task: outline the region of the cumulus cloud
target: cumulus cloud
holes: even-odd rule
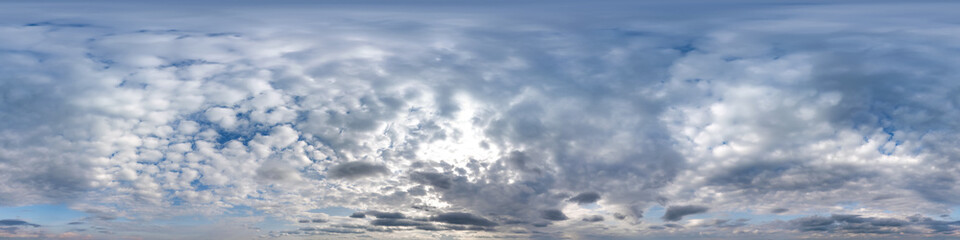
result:
[[[796,219],[789,221],[790,226],[800,231],[807,232],[849,233],[856,234],[891,234],[904,232],[919,233],[932,233],[949,234],[957,232],[960,228],[960,221],[943,221],[917,215],[905,217],[864,217],[860,215],[846,214],[834,214],[828,217],[818,216],[810,216]]]
[[[389,173],[389,171],[385,166],[362,162],[347,162],[335,166],[330,169],[327,176],[334,178],[338,178],[355,179],[370,176],[385,174]]]
[[[708,212],[709,208],[703,206],[689,205],[682,206],[672,206],[668,207],[665,213],[661,218],[666,221],[677,221],[681,220],[684,216],[703,213]]]
[[[600,238],[675,237],[690,233],[737,239],[744,233],[813,235],[835,238],[861,235],[958,234],[953,212],[960,203],[958,160],[960,102],[955,3],[824,2],[790,5],[685,1],[689,6],[621,1],[602,4],[441,3],[405,5],[383,2],[372,9],[351,4],[291,3],[274,5],[244,1],[227,7],[219,3],[162,6],[158,4],[58,3],[2,3],[0,35],[0,207],[61,205],[86,216],[74,220],[121,238],[203,238],[205,231],[244,235],[260,224],[287,226],[286,231],[264,231],[262,237],[362,234],[369,237],[434,238],[437,230],[483,237],[562,238],[579,235]],[[223,223],[190,236],[161,231],[165,220],[191,216]],[[54,238],[29,217],[30,221],[0,220],[7,237]]]
[[[440,214],[436,216],[430,217],[430,221],[440,222],[453,224],[470,225],[480,226],[487,227],[497,226],[498,224],[492,221],[486,219],[482,217],[467,213],[446,213]]]
[[[370,215],[375,217],[379,219],[402,219],[407,217],[402,214],[403,213],[395,212],[386,212],[374,211],[370,211],[365,213],[366,215]]]
[[[542,210],[540,214],[541,218],[553,221],[558,221],[567,220],[568,218],[562,211],[554,209],[551,209],[547,210]]]
[[[575,202],[579,204],[588,204],[597,202],[600,198],[599,194],[595,192],[587,192],[585,193],[581,193],[569,199],[569,201]]]
[[[582,219],[582,221],[589,222],[599,222],[604,221],[604,217],[600,215],[592,215]]]

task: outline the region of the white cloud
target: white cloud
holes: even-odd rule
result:
[[[958,77],[953,17],[943,9],[955,6],[923,3],[913,7],[892,4],[757,6],[749,17],[726,5],[714,14],[695,8],[681,13],[689,20],[654,14],[636,17],[619,9],[609,16],[574,16],[578,21],[558,20],[551,14],[493,13],[488,5],[466,15],[466,6],[441,15],[438,9],[392,6],[379,11],[340,6],[344,11],[307,14],[296,6],[271,6],[261,12],[242,7],[222,11],[218,16],[124,4],[100,15],[79,15],[78,10],[51,8],[50,15],[36,15],[47,8],[23,3],[4,11],[12,24],[0,25],[0,206],[64,203],[83,211],[146,222],[195,214],[224,221],[209,226],[233,231],[228,221],[264,224],[262,217],[295,225],[299,219],[325,219],[314,227],[275,227],[262,233],[266,237],[395,232],[418,238],[467,233],[506,237],[691,236],[698,232],[733,238],[746,234],[807,234],[819,221],[837,225],[817,233],[846,237],[864,222],[811,217],[808,220],[752,222],[723,214],[759,216],[773,208],[797,217],[825,213],[871,214],[874,221],[948,214],[957,205]],[[309,212],[335,206],[361,211],[401,212],[406,218],[379,222]],[[958,233],[955,223],[918,217],[909,225],[912,234]],[[121,235],[164,236],[162,231],[102,219],[98,223]],[[483,231],[459,224],[457,220],[434,221],[440,213],[468,216],[471,222],[483,220]],[[602,196],[593,206],[567,201],[578,194],[590,192]],[[671,215],[666,226],[650,213],[656,205]],[[235,216],[239,208],[252,208],[255,220]],[[544,218],[543,213],[558,210],[570,219]],[[572,2],[548,8],[569,12]],[[677,9],[654,3],[652,9]],[[137,14],[160,16],[155,22]]]

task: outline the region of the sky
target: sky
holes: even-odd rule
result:
[[[0,1],[0,239],[777,239],[960,239],[960,26],[959,3],[944,1],[575,1],[293,1],[165,1],[161,4],[131,1]]]

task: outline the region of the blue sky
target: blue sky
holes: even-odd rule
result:
[[[945,1],[896,2],[892,1],[690,1],[314,1],[168,2],[164,4],[112,1],[9,1],[0,3],[0,190],[0,239],[458,239],[491,238],[557,239],[939,239],[960,237],[960,149],[960,86],[958,4]]]

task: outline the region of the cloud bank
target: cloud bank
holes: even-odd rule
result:
[[[493,237],[548,238],[758,238],[957,237],[960,123],[959,45],[954,3],[806,2],[775,4],[747,1],[663,3],[503,3],[325,4],[290,1],[269,5],[247,1],[226,7],[216,2],[177,7],[105,1],[85,4],[9,2],[0,13],[0,182],[0,207],[63,205],[87,217],[61,221],[87,223],[78,231],[26,218],[1,220],[0,237],[66,238],[89,234],[95,238],[201,239],[211,236],[298,238],[376,237],[380,238]],[[194,228],[170,232],[170,221],[204,219]]]

